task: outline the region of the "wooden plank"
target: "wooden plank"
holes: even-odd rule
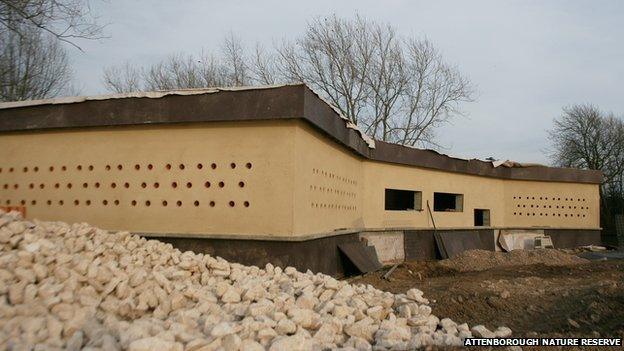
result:
[[[360,242],[351,242],[349,243],[342,243],[337,245],[339,249],[356,267],[360,272],[365,273],[375,271],[383,267],[382,266],[377,257],[376,252],[372,246],[367,246]]]

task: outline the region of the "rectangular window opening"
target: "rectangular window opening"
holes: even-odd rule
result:
[[[474,226],[490,226],[490,210],[488,209],[474,209]]]
[[[396,211],[422,210],[422,192],[418,191],[405,190],[391,189],[385,189],[385,210]]]
[[[434,211],[441,212],[463,212],[463,194],[441,193],[436,192],[434,195]]]

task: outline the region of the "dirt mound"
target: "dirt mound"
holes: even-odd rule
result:
[[[570,265],[575,264],[586,263],[589,261],[580,257],[554,249],[544,249],[542,250],[516,250],[509,252],[498,252],[483,250],[468,250],[452,258],[443,260],[439,262],[440,266],[461,272],[480,271],[491,269],[497,267],[540,264],[551,266]]]

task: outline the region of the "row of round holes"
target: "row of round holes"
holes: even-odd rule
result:
[[[210,188],[212,184],[208,180],[204,184],[205,188]],[[241,180],[237,185],[242,188],[245,187],[245,183]],[[178,188],[178,183],[173,181],[171,184],[172,188]],[[221,181],[217,184],[221,188],[225,187],[225,182]],[[160,183],[156,182],[152,184],[154,188],[160,188]],[[192,188],[193,185],[192,182],[187,182],[186,185],[187,188]],[[139,185],[143,188],[147,188],[148,184],[144,182]],[[67,183],[66,185],[68,189],[72,189],[73,185],[72,183]],[[42,183],[38,185],[40,189],[44,189],[46,184]],[[112,189],[117,187],[117,183],[114,182],[110,185]],[[31,189],[35,189],[35,184],[30,182],[29,187]],[[100,188],[101,184],[97,182],[93,184],[96,188]],[[126,182],[124,184],[124,188],[130,188],[130,183]],[[60,188],[60,183],[55,183],[54,186],[56,189]],[[5,183],[3,186],[4,189],[8,189],[10,185]],[[13,186],[14,189],[18,189],[20,185],[16,183]],[[88,188],[88,183],[82,183],[83,188]]]
[[[345,195],[351,197],[356,197],[356,193],[347,191],[329,188],[314,185],[310,185],[310,190],[317,190],[317,189],[322,192],[327,192],[336,194],[341,195]]]
[[[319,208],[338,209],[351,210],[355,210],[358,208],[355,206],[349,206],[333,204],[325,204],[315,203],[311,203],[311,207],[314,208]]]
[[[135,163],[134,170],[141,170],[141,165]],[[196,165],[197,169],[203,169],[203,163],[199,163]],[[252,168],[252,164],[248,162],[245,166],[248,170]],[[182,170],[186,168],[185,164],[179,164],[178,168]],[[29,167],[23,167],[22,170],[25,174],[29,171]],[[237,167],[236,163],[230,163],[230,168],[234,169]],[[147,164],[147,169],[151,170],[155,167],[151,164]],[[172,169],[172,164],[166,164],[165,167],[168,170]],[[94,170],[94,165],[90,165],[86,168],[90,171]],[[105,165],[105,170],[111,170],[113,166],[109,165]],[[217,163],[212,163],[211,166],[212,170],[217,168]],[[118,171],[123,169],[123,164],[118,164],[117,167]],[[83,169],[83,165],[77,165],[76,169],[80,171]],[[39,172],[39,167],[36,166],[31,169],[35,172]],[[51,166],[47,169],[51,172],[55,170],[54,166]],[[61,171],[66,171],[68,166],[61,166]],[[14,167],[11,167],[7,170],[11,173],[15,171]],[[0,167],[0,173],[3,173],[3,168]]]
[[[231,207],[235,207],[235,201],[229,201],[228,205]],[[164,199],[161,203],[164,207],[168,206],[168,202]],[[249,207],[250,205],[249,201],[244,201],[243,204],[244,207]],[[130,204],[135,207],[138,203],[136,200],[132,200]],[[148,200],[144,202],[147,207],[151,206],[151,202],[152,201]],[[175,204],[179,207],[182,206],[183,202],[178,200]],[[214,207],[216,204],[214,200],[209,202],[210,207]],[[90,200],[86,200],[84,205],[90,206],[92,202]],[[195,207],[199,207],[200,202],[196,200],[193,203]],[[76,199],[73,204],[77,206],[80,205],[80,201]],[[35,200],[31,200],[30,204],[34,206],[38,202]],[[21,205],[26,205],[27,201],[22,199],[20,202]],[[108,200],[103,200],[102,203],[105,206],[109,204]],[[58,204],[60,205],[64,205],[64,201],[59,199]],[[4,202],[8,205],[11,205],[11,200],[7,200]],[[52,205],[52,200],[47,200],[47,205]],[[119,205],[119,200],[114,200],[114,205]]]
[[[530,205],[530,208],[540,208],[540,206],[538,205]],[[555,206],[557,209],[562,208],[560,209],[565,209],[565,206],[561,206],[557,205]],[[525,208],[528,206],[518,204],[517,207],[520,208]],[[543,208],[552,208],[552,205],[543,205]],[[577,209],[577,206],[568,206],[568,209]],[[589,207],[585,207],[581,206],[580,208],[581,210],[585,209],[589,209]]]
[[[564,198],[564,201],[574,201],[574,198]],[[522,200],[523,197],[521,196],[514,196],[513,199],[517,199]],[[556,201],[561,201],[561,198],[555,198],[553,196],[551,200]],[[546,197],[539,197],[539,200],[547,200],[550,198]],[[529,200],[529,199],[533,200],[537,199],[534,197],[528,197],[527,195],[526,199]],[[577,201],[586,201],[586,199],[584,198],[578,198]]]
[[[319,169],[313,168],[312,170],[313,174],[318,174],[329,177],[330,178],[337,178],[342,181],[348,183],[348,184],[357,185],[357,182],[348,178],[339,176],[329,172],[324,171]]]
[[[526,213],[527,216],[534,216],[537,214],[535,213]],[[548,213],[539,213],[539,216],[548,216]],[[517,215],[522,216],[522,212],[514,212],[514,215]],[[557,214],[553,213],[552,216],[554,217],[559,216],[557,217],[561,217],[561,214]],[[570,214],[569,216],[574,218],[574,214]],[[564,214],[564,217],[568,217],[568,214]],[[575,216],[580,217],[581,217],[580,213]],[[582,217],[586,217],[585,213],[584,215],[583,213]]]

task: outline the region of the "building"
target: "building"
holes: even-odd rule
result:
[[[304,84],[272,87],[190,90],[58,99],[0,104],[0,205],[23,207],[27,218],[90,223],[109,230],[127,230],[170,242],[181,248],[208,252],[247,264],[263,265],[269,262],[335,274],[347,270],[337,245],[356,242],[365,237],[383,261],[436,257],[435,232],[450,234],[460,242],[471,240],[486,249],[495,249],[499,233],[528,232],[549,234],[558,247],[600,243],[599,210],[600,172],[506,163],[497,167],[489,161],[455,159],[438,153],[368,139]]]

